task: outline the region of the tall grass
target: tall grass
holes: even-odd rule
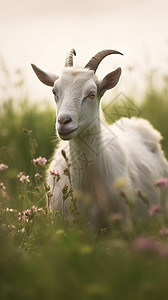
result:
[[[0,299],[117,299],[135,299],[139,300],[146,299],[167,299],[168,289],[167,281],[168,275],[168,229],[168,217],[163,218],[161,222],[156,215],[151,215],[150,220],[139,221],[135,220],[133,228],[123,228],[119,219],[113,217],[111,229],[107,232],[106,228],[102,228],[99,235],[90,231],[88,224],[82,225],[72,225],[59,214],[53,215],[46,210],[46,200],[43,182],[45,170],[45,166],[35,166],[31,160],[39,156],[50,158],[56,142],[54,125],[55,119],[55,113],[47,103],[41,111],[38,104],[29,105],[28,101],[22,101],[16,108],[12,99],[8,99],[1,105],[0,126],[0,163],[8,164],[8,169],[0,172],[0,182],[6,186],[6,190],[1,187],[0,202],[0,216],[1,220],[0,231]],[[168,94],[166,88],[158,92],[150,85],[141,104],[137,104],[135,112],[148,119],[164,135],[163,147],[167,155],[168,145],[167,116],[168,110]],[[30,183],[22,183],[17,176],[20,172],[30,176]],[[110,120],[112,105],[105,109],[108,122],[114,121],[114,117]],[[132,97],[126,97],[127,107],[131,106],[134,101]],[[38,172],[43,176],[37,180],[34,175]]]

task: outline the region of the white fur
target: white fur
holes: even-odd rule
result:
[[[47,182],[53,190],[53,178],[50,174],[50,171],[57,170],[61,173],[61,180],[55,186],[53,196],[51,200],[50,207],[52,211],[62,210],[62,188],[64,184],[68,184],[68,177],[62,173],[66,166],[65,161],[60,151],[64,149],[68,158],[72,165],[71,170],[72,181],[73,187],[78,199],[78,207],[82,218],[84,216],[92,222],[93,226],[103,226],[108,219],[111,213],[118,211],[122,212],[125,219],[129,219],[130,214],[129,207],[126,203],[128,200],[136,203],[136,211],[138,217],[148,216],[148,208],[138,196],[138,190],[147,195],[151,205],[158,204],[165,206],[166,196],[166,189],[160,189],[154,185],[155,181],[159,178],[168,176],[168,164],[161,149],[160,143],[161,137],[160,133],[154,129],[150,123],[144,119],[130,118],[122,118],[111,126],[107,126],[100,117],[99,106],[99,98],[97,94],[97,89],[98,81],[93,71],[70,67],[64,69],[60,78],[55,81],[54,88],[57,94],[56,99],[60,99],[57,103],[57,113],[56,130],[60,129],[58,121],[59,116],[66,114],[71,115],[72,121],[65,126],[69,130],[77,128],[77,130],[60,141],[49,167],[47,174]],[[65,214],[69,217],[68,201],[65,202]],[[91,100],[88,96],[91,91],[97,95]]]

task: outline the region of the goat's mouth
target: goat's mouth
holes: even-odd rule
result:
[[[58,133],[60,137],[66,137],[70,135],[70,134],[74,132],[78,129],[78,125],[77,127],[71,130],[59,130]]]

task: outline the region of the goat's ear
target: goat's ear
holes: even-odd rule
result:
[[[31,65],[33,69],[40,81],[46,85],[51,86],[53,86],[55,81],[59,78],[58,76],[50,73],[47,73],[43,71],[33,64],[31,64]]]
[[[98,87],[99,94],[102,96],[105,92],[105,91],[110,89],[114,87],[115,87],[119,80],[121,73],[121,68],[117,68],[117,69],[105,76],[102,81],[99,82]]]

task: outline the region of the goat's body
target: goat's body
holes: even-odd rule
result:
[[[146,194],[150,205],[159,204],[165,208],[168,189],[161,189],[155,186],[155,181],[163,177],[168,177],[168,163],[165,158],[160,145],[161,135],[146,120],[133,118],[130,119],[122,118],[110,127],[105,124],[100,118],[99,114],[100,100],[106,91],[116,86],[121,74],[121,68],[118,68],[105,76],[102,80],[98,79],[95,73],[100,62],[108,55],[121,53],[115,50],[104,50],[96,54],[87,64],[84,69],[73,66],[73,59],[74,49],[72,49],[69,54],[66,60],[65,67],[60,77],[56,75],[42,71],[34,65],[32,66],[38,78],[45,84],[52,87],[53,92],[57,106],[56,113],[56,129],[58,134],[62,140],[58,146],[48,170],[47,181],[51,188],[49,208],[53,211],[62,211],[64,206],[64,215],[69,216],[68,201],[67,199],[63,206],[63,200],[62,189],[65,184],[69,185],[68,178],[63,172],[67,168],[65,160],[60,151],[64,149],[71,165],[71,173],[73,190],[77,195],[80,218],[84,215],[92,224],[95,227],[104,225],[109,220],[110,214],[117,211],[122,213],[125,220],[130,220],[130,214],[128,202],[135,203],[136,213],[139,218],[148,215],[148,207],[142,200],[144,194]],[[57,182],[54,181],[53,173],[49,171],[59,171],[61,175],[61,179]]]
[[[129,210],[125,200],[136,201],[136,211],[138,217],[145,217],[148,213],[148,207],[138,196],[138,191],[147,195],[150,205],[157,204],[165,206],[166,197],[165,190],[159,189],[154,185],[155,181],[159,178],[168,176],[168,164],[161,149],[160,144],[161,137],[160,133],[153,128],[147,120],[132,118],[131,119],[123,118],[113,124],[110,128],[103,124],[103,122],[99,122],[100,128],[96,128],[97,135],[95,132],[95,128],[97,124],[92,125],[88,132],[92,138],[90,140],[85,132],[78,137],[69,141],[61,141],[55,153],[52,161],[49,167],[47,181],[52,190],[53,182],[53,178],[50,174],[49,170],[58,170],[61,174],[61,180],[55,186],[50,206],[51,211],[62,210],[62,188],[64,184],[68,184],[68,179],[66,175],[63,175],[63,171],[66,167],[65,161],[60,151],[64,149],[72,165],[71,169],[72,183],[75,192],[77,192],[80,213],[86,212],[89,220],[96,226],[100,226],[104,219],[108,219],[109,215],[115,211],[119,211],[123,213],[125,219],[129,218]],[[69,217],[68,206],[68,201],[66,204],[65,212]]]

